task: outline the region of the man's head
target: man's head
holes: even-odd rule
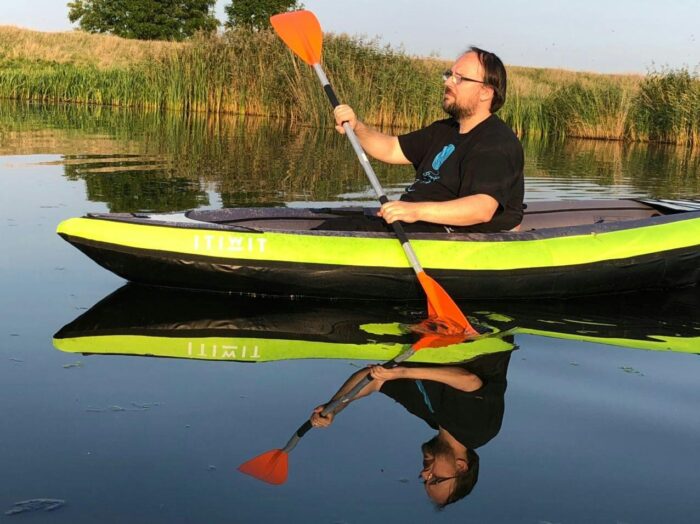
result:
[[[473,489],[478,479],[479,457],[473,450],[468,450],[460,457],[447,442],[437,436],[422,445],[423,459],[423,468],[419,476],[424,482],[426,493],[440,509],[467,496]]]
[[[478,114],[494,113],[500,109],[505,101],[507,82],[505,67],[499,58],[494,54],[472,46],[462,55],[458,59],[452,67],[444,76],[444,89],[443,108],[449,115],[458,120]]]

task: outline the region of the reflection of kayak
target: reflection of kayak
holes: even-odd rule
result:
[[[93,354],[129,354],[212,360],[257,361],[308,358],[333,358],[383,361],[394,357],[416,339],[405,327],[420,320],[421,311],[374,302],[325,302],[215,296],[171,290],[158,290],[128,285],[109,296],[59,331],[54,337],[54,345],[62,351]],[[636,348],[700,353],[700,320],[696,313],[700,304],[700,289],[690,288],[673,294],[637,295],[599,299],[502,303],[489,302],[486,309],[474,304],[462,306],[473,313],[471,320],[488,334],[480,339],[444,348],[424,349],[412,358],[418,362],[454,362],[468,360],[482,354],[513,349],[519,333],[578,340]]]
[[[377,302],[366,303],[298,301],[242,297],[234,298],[163,289],[159,290],[127,285],[104,299],[54,335],[54,346],[61,351],[91,354],[125,354],[211,360],[258,362],[278,360],[316,358],[356,359],[382,361],[391,360],[419,338],[408,331],[408,324],[418,322],[423,311],[411,312],[381,305]],[[486,336],[476,341],[457,344],[449,347],[423,349],[413,357],[412,361],[441,363],[465,361],[482,354],[510,350],[514,348],[508,338]]]
[[[682,352],[700,354],[700,287],[676,290],[672,293],[651,292],[605,297],[592,297],[567,300],[533,301],[513,301],[506,303],[486,303],[486,308],[474,310],[475,317],[495,330],[506,329],[517,335],[532,335],[590,342],[640,349]]]
[[[209,211],[199,210],[176,214],[95,214],[62,222],[57,233],[101,265],[130,281],[164,286],[250,293],[355,298],[420,298],[422,294],[400,246],[392,234],[320,231],[311,230],[326,219],[354,213],[350,211],[276,208],[239,208]],[[411,235],[416,253],[426,269],[455,298],[559,297],[695,285],[700,279],[700,202],[610,200],[531,204],[526,212],[521,231],[489,234],[466,234],[428,233]]]

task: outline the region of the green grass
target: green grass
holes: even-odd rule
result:
[[[283,118],[293,123],[321,127],[332,126],[331,111],[312,69],[298,60],[271,32],[232,31],[220,36],[199,36],[186,43],[141,42],[77,32],[49,34],[11,28],[0,28],[0,98],[121,106],[146,110],[261,115]],[[697,146],[700,142],[700,79],[686,70],[655,72],[644,77],[633,75],[605,75],[513,66],[509,68],[508,98],[499,115],[521,136],[537,137],[577,137],[618,140],[657,141]],[[438,60],[420,59],[364,39],[326,34],[323,53],[324,67],[341,101],[350,103],[366,122],[386,128],[416,128],[443,116],[440,104],[442,89],[440,74],[447,64]]]
[[[674,143],[683,143],[700,144],[700,82],[697,76],[693,76],[687,71],[681,70],[650,74],[643,82],[636,97],[633,118],[635,138],[642,140],[649,140]]]

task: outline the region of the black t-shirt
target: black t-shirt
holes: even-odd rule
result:
[[[506,375],[511,351],[485,355],[463,364],[456,364],[479,376],[483,383],[481,388],[473,392],[464,392],[438,382],[426,380],[419,381],[407,379],[398,379],[385,382],[380,391],[404,406],[409,412],[422,419],[433,428],[443,427],[462,444],[469,449],[477,448],[485,444],[500,432],[504,411],[504,396],[507,384]],[[414,364],[419,367],[426,367],[426,364]]]
[[[488,194],[500,204],[491,222],[468,227],[468,231],[489,232],[509,230],[522,222],[523,210],[524,184],[523,176],[524,158],[522,146],[512,130],[496,115],[492,115],[467,133],[460,135],[458,122],[452,118],[437,121],[427,127],[398,137],[403,153],[416,169],[416,179],[400,199],[406,201],[446,201],[477,194]]]

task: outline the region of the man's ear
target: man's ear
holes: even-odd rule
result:
[[[456,468],[458,473],[462,473],[468,471],[468,468],[469,469],[467,460],[462,458],[457,458],[456,461]]]
[[[482,91],[480,95],[480,100],[483,101],[492,100],[495,95],[494,87],[490,86],[482,86]]]

